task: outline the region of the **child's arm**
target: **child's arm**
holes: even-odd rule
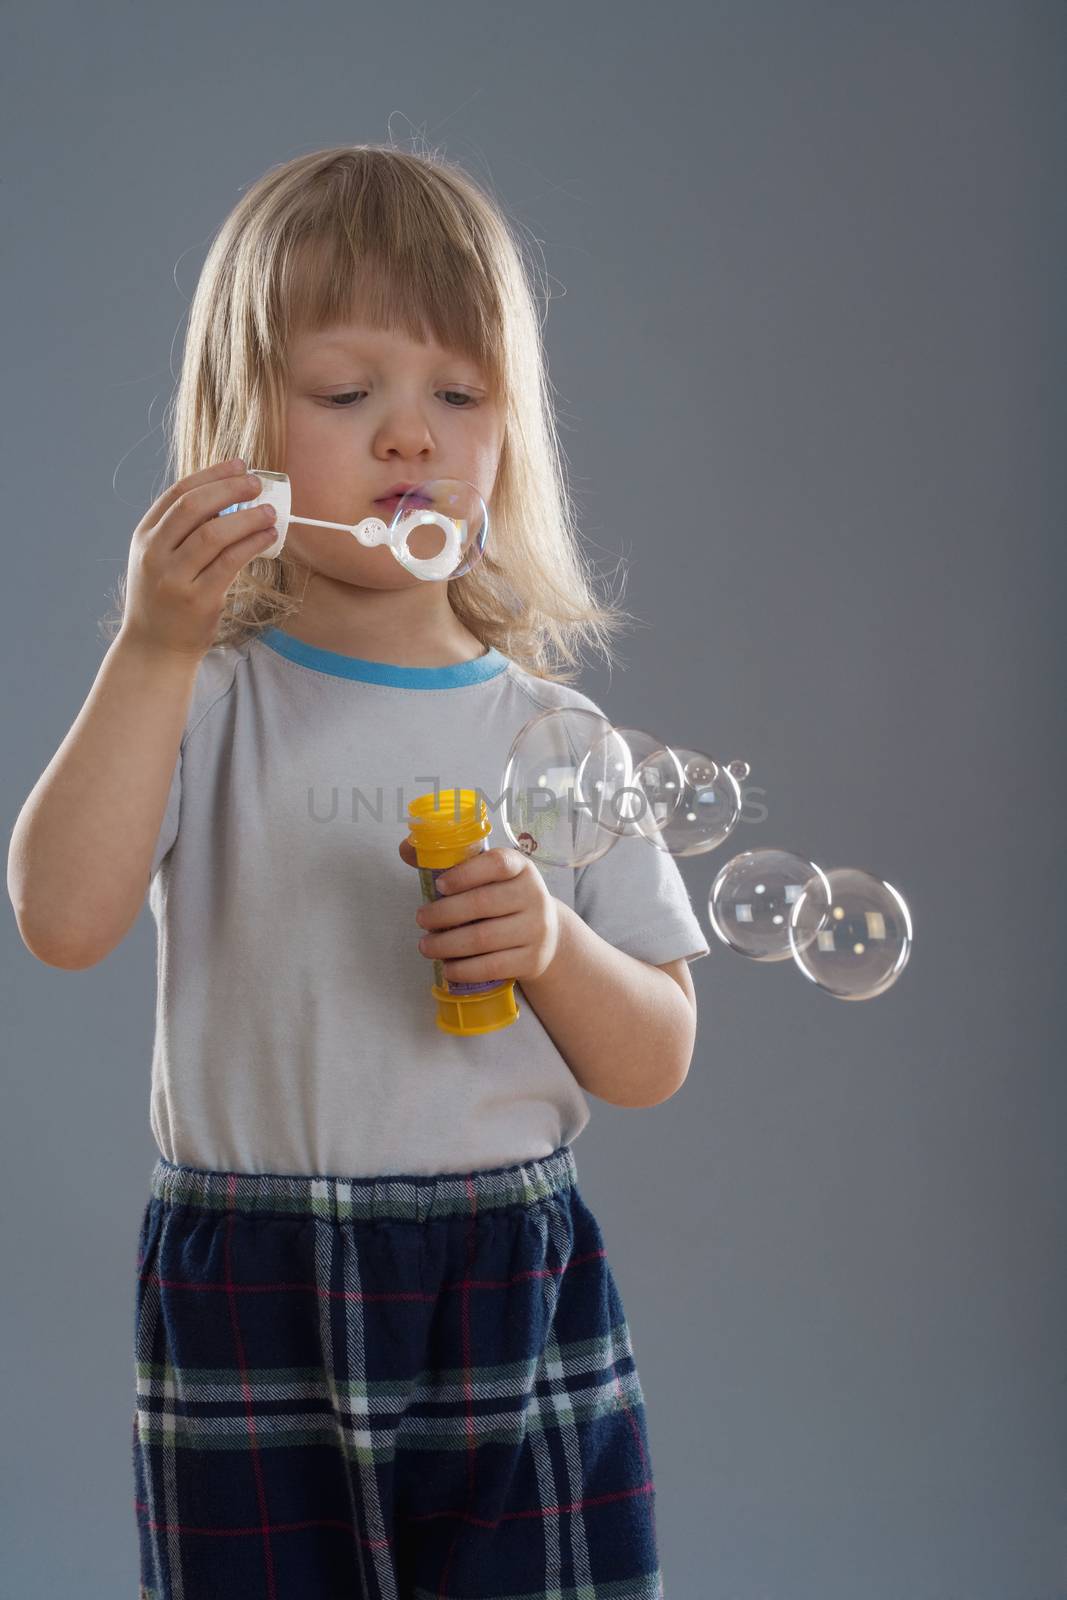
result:
[[[637,959],[606,942],[568,906],[558,901],[560,936],[554,959],[539,977],[520,979],[523,992],[584,1090],[620,1107],[651,1108],[671,1097],[684,1084],[693,1054],[697,1023],[695,995],[690,978],[684,983],[674,969],[687,963],[669,963],[661,967]]]
[[[618,949],[592,929],[572,907],[552,896],[530,859],[515,849],[499,848],[482,851],[449,868],[435,881],[440,898],[419,907],[415,921],[429,931],[418,944],[426,958],[442,960],[445,977],[474,982],[515,977],[549,1036],[584,1090],[621,1107],[652,1107],[673,1096],[685,1081],[693,1054],[697,1022],[695,991],[684,959],[655,965]],[[417,864],[414,850],[407,838],[400,843],[400,855],[409,865]]]
[[[158,497],[133,532],[123,621],[76,721],[21,810],[10,842],[7,882],[21,937],[31,952],[50,965],[76,969],[99,963],[125,936],[143,904],[200,662],[212,645],[227,590],[240,568],[274,542],[270,508],[260,505],[227,512],[244,494],[259,493],[261,482],[237,458],[184,476]]]
[[[26,801],[15,824],[9,848],[7,883],[22,940],[33,954],[49,965],[69,969],[87,968],[103,959],[127,934],[144,902],[152,855],[161,825],[198,668],[196,658],[157,650],[120,633],[108,651],[77,719]]]

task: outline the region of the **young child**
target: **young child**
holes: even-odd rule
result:
[[[625,1107],[660,1104],[685,1081],[697,1023],[688,962],[709,952],[674,860],[638,837],[573,870],[509,845],[493,809],[514,735],[544,708],[598,706],[567,683],[581,640],[603,643],[624,614],[593,599],[564,485],[533,296],[519,250],[496,204],[456,166],[383,146],[323,150],[272,169],[247,191],[214,239],[192,304],[174,420],[173,481],[135,529],[118,627],[88,701],[16,824],[8,876],[24,942],[57,967],[91,966],[123,939],[148,894],[160,941],[150,1124],[160,1152],[140,1227],[135,1328],[137,1400],[132,1445],[143,1596],[255,1600],[572,1595],[651,1600],[662,1594],[645,1405],[624,1312],[599,1225],[579,1192],[572,1146],[590,1117],[585,1092]],[[352,525],[394,487],[447,477],[474,483],[491,511],[485,556],[461,578],[427,582],[342,532],[292,523],[281,553],[263,507],[219,514],[257,493],[246,466],[287,472],[296,514]],[[479,788],[497,822],[488,850],[448,872],[445,898],[424,908],[413,873],[406,803],[435,786]],[[453,1037],[435,1026],[432,960],[458,980],[516,979],[519,1020],[486,1035]]]

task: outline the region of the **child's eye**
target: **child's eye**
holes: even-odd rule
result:
[[[350,407],[338,403],[352,400],[366,391],[352,391],[341,394],[326,397],[331,406],[344,409]],[[462,391],[450,391],[439,391],[447,395],[455,396],[469,404],[465,406],[453,406],[452,409],[466,409],[480,404],[477,398]]]

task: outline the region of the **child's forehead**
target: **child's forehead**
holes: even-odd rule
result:
[[[400,353],[409,353],[413,356],[434,359],[441,356],[463,356],[461,352],[440,344],[429,334],[422,340],[415,341],[406,332],[374,327],[358,322],[333,323],[326,328],[298,330],[290,340],[290,358],[333,354],[378,357]]]

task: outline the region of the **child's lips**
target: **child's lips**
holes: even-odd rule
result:
[[[428,507],[431,502],[424,497],[409,494],[406,498],[399,495],[389,496],[375,502],[382,512],[391,518],[395,515],[402,499],[405,503],[405,513]]]

